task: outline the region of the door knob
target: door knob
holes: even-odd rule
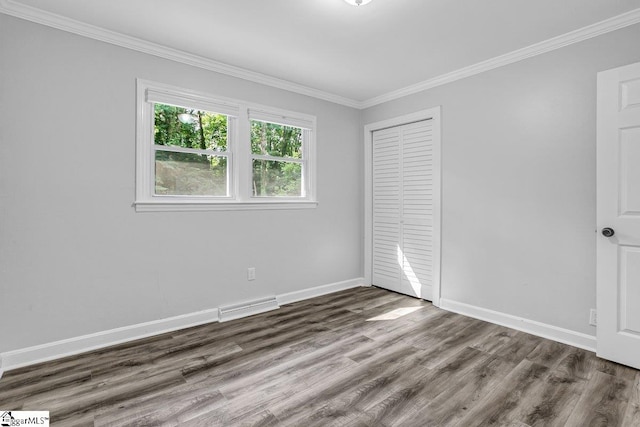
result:
[[[602,229],[602,235],[606,237],[612,237],[615,233],[615,231],[611,228],[607,227]]]

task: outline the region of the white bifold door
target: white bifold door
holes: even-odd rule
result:
[[[598,356],[640,369],[640,63],[598,73],[597,147],[597,220],[598,226],[597,249],[597,304],[598,314],[597,337],[597,352]]]
[[[433,290],[434,242],[433,236],[434,218],[434,163],[433,120],[424,120],[417,122],[374,131],[372,137],[372,285],[432,301]]]

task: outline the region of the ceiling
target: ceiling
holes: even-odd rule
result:
[[[0,0],[4,8],[28,6],[226,64],[245,69],[360,103],[564,34],[639,8],[640,0],[376,0],[365,6],[353,7],[340,0],[17,0]]]

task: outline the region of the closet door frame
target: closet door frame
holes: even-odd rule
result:
[[[440,270],[441,266],[441,134],[441,106],[368,124],[364,126],[364,212],[365,216],[364,225],[364,271],[365,281],[368,285],[372,285],[373,233],[373,171],[372,167],[373,159],[373,131],[430,119],[433,120],[433,196],[434,200],[433,221],[433,244],[434,248],[433,259],[433,301],[434,306],[440,306],[441,290]]]

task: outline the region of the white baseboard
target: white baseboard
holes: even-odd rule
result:
[[[154,321],[119,328],[11,351],[0,353],[0,378],[3,372],[31,365],[127,342],[208,323],[220,321],[220,307],[206,310]],[[364,285],[364,279],[358,278],[345,281],[307,289],[280,295],[270,299],[266,305],[262,303],[267,300],[262,300],[231,306],[223,307],[226,316],[223,320],[244,317],[275,308],[280,304],[285,304]]]
[[[18,368],[102,348],[181,329],[217,321],[219,312],[217,308],[173,317],[114,329],[58,341],[21,349],[7,352],[0,354],[4,363],[4,369],[7,371]]]
[[[219,309],[219,321],[224,322],[241,318],[269,311],[280,308],[276,297],[271,297],[269,298],[262,299],[221,307]]]
[[[302,290],[279,295],[277,298],[279,304],[282,305],[291,303],[316,297],[332,293],[357,287],[366,286],[364,277],[349,280]]]
[[[460,314],[497,324],[562,343],[594,352],[596,351],[596,337],[582,333],[515,316],[508,314],[447,299],[441,299],[440,304],[440,308]]]

